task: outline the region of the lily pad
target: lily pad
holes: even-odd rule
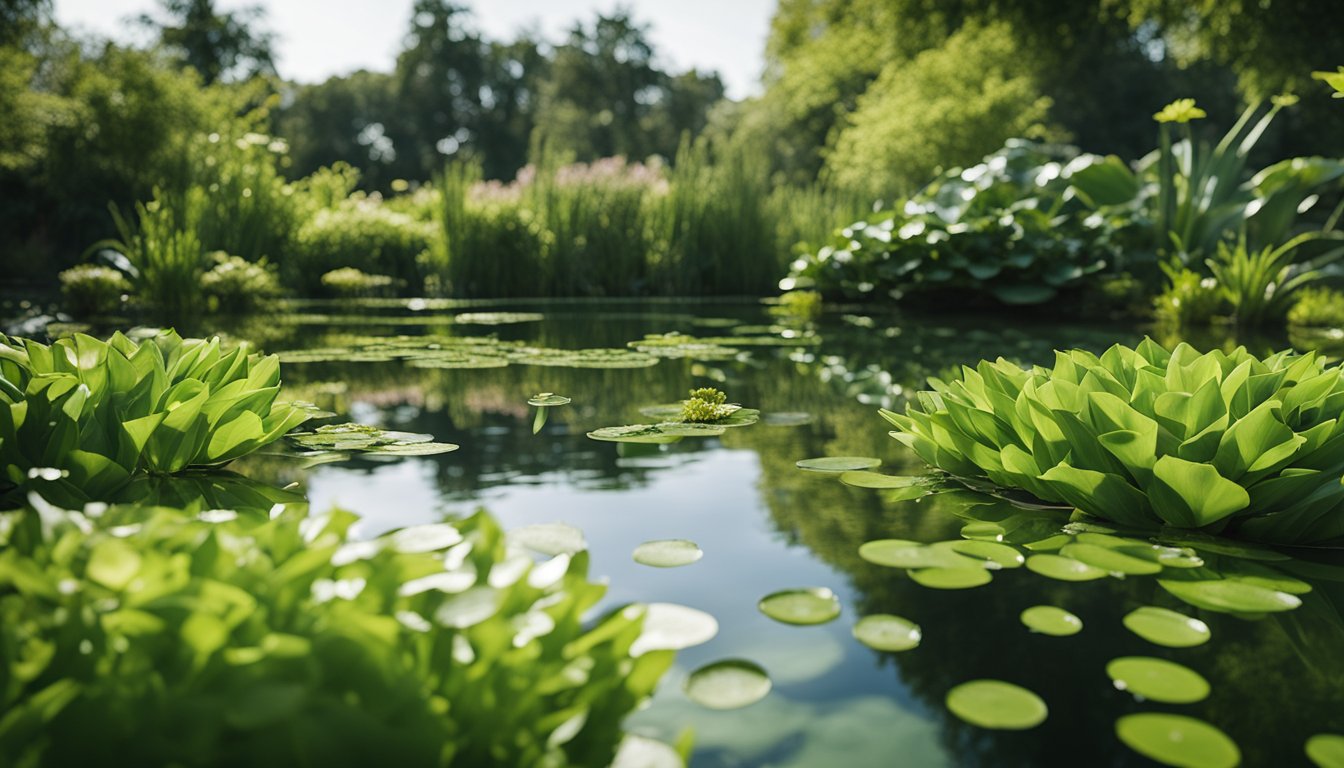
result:
[[[374,456],[423,456],[440,454],[458,450],[460,446],[454,444],[435,442],[420,442],[418,443],[395,443],[364,451],[365,455]]]
[[[885,539],[867,542],[860,546],[859,554],[862,559],[875,564],[888,567],[912,569],[917,568],[986,568],[988,561],[977,557],[970,557],[958,553],[953,547],[955,543],[947,542],[930,545],[925,545],[912,541],[897,539]]]
[[[1158,579],[1159,585],[1176,597],[1196,607],[1222,612],[1258,614],[1293,610],[1301,605],[1301,599],[1291,594],[1233,579],[1193,580],[1189,581]]]
[[[644,617],[640,636],[631,644],[630,655],[637,657],[649,651],[664,650],[678,650],[702,644],[713,638],[718,633],[718,624],[714,617],[700,610],[672,603],[652,603],[645,605],[632,605],[623,610],[634,612],[643,611]]]
[[[1175,648],[1193,647],[1208,642],[1211,636],[1210,628],[1202,621],[1165,608],[1145,606],[1128,613],[1122,620],[1125,627],[1138,636],[1157,645]]]
[[[960,554],[994,563],[999,567],[1008,569],[1021,567],[1026,559],[1015,547],[992,541],[974,540],[952,541],[949,548]]]
[[[1136,752],[1164,764],[1181,768],[1232,768],[1240,763],[1241,753],[1235,742],[1220,730],[1206,722],[1189,716],[1161,713],[1140,713],[1123,716],[1116,723],[1116,733],[1119,739]]]
[[[1130,575],[1151,575],[1161,572],[1162,565],[1152,560],[1131,556],[1117,549],[1099,545],[1079,542],[1064,546],[1060,551],[1061,555],[1109,572]]]
[[[844,484],[856,487],[874,489],[899,489],[918,488],[922,490],[932,483],[929,478],[920,476],[893,476],[865,470],[852,470],[841,473],[839,480]]]
[[[918,646],[922,638],[922,630],[917,624],[899,616],[887,614],[875,614],[861,618],[853,627],[853,635],[858,641],[875,650],[895,652],[909,650]]]
[[[1153,701],[1172,704],[1187,704],[1201,701],[1208,696],[1211,687],[1204,677],[1182,665],[1159,658],[1130,656],[1117,658],[1108,663],[1106,669],[1116,688]]]
[[[572,402],[571,398],[546,392],[548,393],[539,393],[528,400],[528,405],[539,407],[552,407],[566,405]]]
[[[1007,532],[1005,528],[997,523],[988,521],[975,521],[967,524],[961,528],[960,534],[964,539],[993,542],[1002,542]]]
[[[830,622],[840,615],[841,607],[837,596],[828,588],[803,588],[775,592],[761,599],[758,604],[759,610],[767,616],[780,622],[795,625],[815,625]]]
[[[515,543],[540,553],[552,556],[563,554],[572,554],[587,549],[587,543],[581,530],[566,523],[543,523],[519,527],[508,532],[508,538]]]
[[[948,692],[945,702],[951,712],[964,721],[983,728],[1008,730],[1022,730],[1032,728],[1045,721],[1048,715],[1048,709],[1044,701],[1032,691],[1004,681],[986,679],[970,681],[959,685]]]
[[[622,738],[610,768],[685,768],[685,763],[676,750],[668,744],[654,739],[631,734],[627,734]]]
[[[1057,580],[1075,582],[1093,580],[1103,578],[1108,575],[1106,571],[1070,558],[1052,554],[1036,554],[1026,559],[1026,567],[1030,570],[1043,576]]]
[[[653,567],[668,568],[688,565],[701,559],[703,555],[701,548],[692,541],[679,539],[649,541],[642,543],[634,549],[633,558],[635,562]]]
[[[869,457],[855,457],[843,456],[841,457],[825,457],[800,460],[795,463],[797,467],[810,471],[839,473],[857,470],[868,470],[881,465],[881,459]]]
[[[978,567],[935,567],[908,571],[912,580],[924,587],[936,589],[968,589],[988,584],[992,579],[992,574],[988,570]]]
[[[1021,622],[1031,630],[1038,633],[1058,637],[1071,636],[1081,632],[1084,623],[1077,616],[1066,610],[1054,606],[1038,605],[1025,609],[1020,615]]]
[[[764,669],[751,661],[739,659],[728,659],[705,665],[691,673],[685,684],[685,692],[691,700],[708,708],[720,710],[738,709],[759,701],[768,694],[773,684]]]
[[[545,316],[539,313],[517,312],[477,312],[475,313],[461,313],[453,317],[453,321],[458,324],[499,325],[541,321]]]
[[[1326,733],[1314,735],[1307,740],[1305,746],[1305,751],[1309,759],[1320,768],[1344,768],[1344,735]]]

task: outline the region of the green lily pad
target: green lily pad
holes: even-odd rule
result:
[[[688,565],[701,559],[703,555],[701,548],[692,541],[679,539],[649,541],[642,543],[634,549],[633,558],[635,562],[653,567],[666,568]]]
[[[844,484],[856,487],[874,489],[891,489],[926,488],[931,482],[929,478],[920,476],[893,476],[865,470],[853,470],[842,472],[839,479]]]
[[[460,446],[454,444],[435,442],[420,442],[418,443],[395,443],[364,451],[365,455],[372,456],[423,456],[440,454],[458,450]]]
[[[674,748],[663,742],[654,739],[631,734],[627,734],[622,738],[610,768],[685,768],[685,762]]]
[[[543,523],[519,527],[508,532],[508,538],[515,543],[546,555],[572,554],[587,549],[587,543],[581,530],[566,523]]]
[[[958,685],[948,692],[945,702],[949,710],[959,718],[973,725],[989,729],[1020,730],[1032,728],[1045,721],[1048,715],[1048,709],[1044,701],[1034,693],[1024,688],[1002,681],[985,679],[971,681]]]
[[[993,579],[990,571],[980,567],[935,567],[908,571],[912,580],[924,587],[936,589],[969,589],[987,584]]]
[[[551,393],[539,393],[528,400],[528,405],[539,407],[552,407],[566,405],[572,402],[571,398]]]
[[[922,638],[921,628],[916,624],[902,617],[888,614],[875,614],[861,618],[853,628],[853,636],[863,644],[876,650],[893,652],[909,650],[918,646]]]
[[[453,317],[453,321],[458,324],[499,325],[541,321],[545,317],[539,313],[517,312],[478,312],[474,313],[461,313]]]
[[[1326,733],[1312,736],[1305,742],[1305,751],[1309,759],[1319,768],[1344,768],[1344,735]]]
[[[764,669],[751,661],[739,659],[730,659],[716,662],[703,666],[691,673],[685,684],[685,692],[691,700],[708,708],[720,710],[738,709],[759,701],[768,694],[773,684]]]
[[[1057,580],[1075,582],[1093,580],[1103,578],[1108,575],[1106,571],[1070,558],[1052,554],[1036,554],[1026,559],[1026,567],[1030,570],[1043,576]]]
[[[1106,669],[1116,688],[1156,702],[1175,704],[1187,704],[1201,701],[1208,696],[1211,687],[1204,677],[1182,665],[1159,658],[1130,656],[1117,658],[1108,663]]]
[[[1161,713],[1140,713],[1123,716],[1116,723],[1116,733],[1119,739],[1136,752],[1164,764],[1181,768],[1232,768],[1240,763],[1241,753],[1236,744],[1220,730],[1204,721],[1187,716]]]
[[[1024,556],[1012,546],[992,541],[975,540],[954,541],[950,543],[950,549],[960,554],[994,563],[999,567],[1011,569],[1021,567],[1025,561]]]
[[[1061,637],[1075,635],[1083,629],[1083,623],[1079,618],[1070,612],[1054,606],[1039,605],[1027,608],[1020,615],[1021,622],[1034,632],[1052,636]]]
[[[672,603],[651,603],[646,605],[634,604],[623,609],[633,616],[642,611],[644,616],[640,636],[632,643],[630,652],[636,658],[650,651],[663,650],[680,650],[705,643],[718,633],[718,624],[714,617],[700,610]]]
[[[759,610],[767,616],[783,623],[797,625],[815,625],[829,622],[840,616],[841,608],[838,598],[831,590],[824,588],[806,588],[779,591],[762,598],[758,604]]]
[[[1002,542],[1007,532],[1005,528],[997,523],[986,521],[975,521],[967,524],[961,528],[960,534],[964,539],[993,542]]]
[[[856,470],[868,470],[881,465],[881,459],[869,457],[823,457],[800,460],[795,463],[797,467],[810,471],[838,473]]]
[[[1197,580],[1186,581],[1158,579],[1159,585],[1176,597],[1196,607],[1222,612],[1258,614],[1293,610],[1301,605],[1301,600],[1294,595],[1233,579]]]
[[[1066,545],[1060,551],[1061,555],[1108,572],[1130,575],[1151,575],[1161,572],[1162,567],[1158,562],[1129,555],[1119,550],[1095,544],[1078,542]]]
[[[1211,636],[1210,628],[1202,621],[1165,608],[1145,606],[1134,610],[1125,616],[1122,621],[1125,627],[1138,636],[1157,645],[1175,648],[1193,647],[1208,642]]]
[[[909,569],[918,568],[986,568],[988,561],[978,557],[970,557],[958,553],[953,547],[956,543],[946,542],[930,545],[925,545],[912,541],[896,539],[884,539],[867,542],[860,546],[859,554],[862,559],[880,566]]]

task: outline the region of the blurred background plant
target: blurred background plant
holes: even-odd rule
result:
[[[110,314],[122,308],[132,288],[131,284],[121,272],[110,267],[87,264],[83,264],[63,271],[59,275],[62,296],[70,311],[83,316]]]

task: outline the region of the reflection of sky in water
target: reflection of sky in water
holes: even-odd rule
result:
[[[949,765],[934,726],[891,672],[876,670],[875,653],[851,639],[850,628],[857,615],[847,576],[816,560],[806,547],[790,544],[769,524],[770,516],[759,494],[760,468],[755,452],[719,448],[692,455],[617,460],[621,463],[662,467],[645,485],[618,491],[580,489],[560,478],[532,477],[529,484],[496,486],[483,492],[479,500],[508,529],[536,523],[565,522],[583,529],[591,554],[590,577],[610,583],[601,610],[632,601],[681,603],[714,614],[720,625],[719,635],[705,645],[682,651],[651,706],[630,720],[631,731],[671,741],[688,725],[696,730],[697,765],[819,766],[843,753],[846,766],[890,765],[893,754],[912,757],[908,765]],[[470,513],[478,504],[440,502],[431,460],[406,460],[355,473],[339,467],[320,467],[309,476],[309,495],[315,510],[338,504],[363,515],[356,534],[369,537],[388,529],[434,521],[443,513]],[[686,700],[680,688],[690,670],[710,661],[732,657],[752,659],[769,671],[775,687],[766,700],[741,710],[715,712]],[[844,606],[841,618],[825,626],[787,627],[763,616],[755,606],[760,597],[783,588],[825,585],[836,592]],[[702,545],[704,559],[687,567],[661,569],[636,564],[629,555],[639,543],[664,538],[687,538]]]

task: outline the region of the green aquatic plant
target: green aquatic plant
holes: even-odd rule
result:
[[[711,423],[731,415],[738,407],[726,405],[726,394],[715,388],[710,387],[691,390],[688,399],[681,403],[681,421],[691,423]]]
[[[233,313],[238,313],[256,309],[267,302],[279,296],[281,292],[275,270],[264,258],[255,263],[219,250],[209,255],[214,265],[201,276],[200,283],[211,309]]]
[[[1168,279],[1166,288],[1153,299],[1154,316],[1158,323],[1171,328],[1188,328],[1209,326],[1219,314],[1224,314],[1227,300],[1216,279],[1185,268],[1175,267],[1163,264],[1163,269]]]
[[[1287,322],[1291,326],[1321,328],[1344,328],[1344,293],[1334,289],[1309,287],[1301,290],[1297,295],[1296,301],[1287,314]]]
[[[119,239],[101,241],[88,250],[109,248],[123,254],[135,269],[133,281],[138,299],[164,318],[177,321],[199,311],[202,292],[200,277],[209,264],[197,230],[208,204],[206,191],[194,186],[185,194],[175,197],[156,189],[153,201],[135,205],[136,218],[134,224],[112,205],[111,211]]]
[[[81,334],[46,345],[33,341],[0,336],[0,456],[7,475],[0,481],[21,488],[40,476],[62,501],[108,500],[138,472],[173,473],[192,467],[219,466],[270,443],[311,416],[304,408],[276,401],[280,388],[279,358],[251,352],[245,344],[224,352],[218,338],[185,340],[170,331],[137,343],[119,332],[106,342]]]
[[[898,429],[891,434],[932,465],[956,477],[1027,492],[1044,501],[1067,504],[1087,514],[1137,528],[1197,528],[1270,542],[1322,544],[1344,542],[1344,418],[1344,378],[1316,354],[1277,353],[1262,360],[1239,348],[1229,354],[1217,350],[1202,355],[1184,343],[1169,352],[1149,338],[1133,349],[1116,344],[1100,357],[1081,349],[1057,353],[1054,367],[1023,369],[1002,359],[965,368],[952,381],[930,380],[933,390],[919,393],[903,415],[884,410],[880,414]]]
[[[132,285],[121,272],[110,267],[82,264],[59,273],[58,277],[61,284],[61,293],[67,310],[78,316],[103,315],[119,310],[132,289]]]
[[[127,764],[184,766],[365,764],[389,761],[401,765],[609,765],[623,738],[621,720],[647,699],[674,659],[674,650],[705,637],[702,615],[674,606],[627,605],[589,619],[606,588],[589,580],[587,551],[537,561],[514,546],[484,511],[459,521],[404,528],[369,541],[351,538],[352,512],[308,514],[303,504],[283,506],[267,515],[208,510],[197,504],[181,509],[116,505],[94,514],[32,507],[0,515],[0,762],[8,765],[97,765],[112,753]]]
[[[1234,244],[1218,242],[1216,256],[1206,261],[1221,291],[1226,296],[1238,327],[1253,328],[1272,323],[1281,323],[1287,314],[1298,291],[1325,278],[1321,268],[1344,255],[1344,247],[1337,247],[1302,261],[1298,260],[1297,251],[1309,243],[1326,239],[1338,239],[1327,233],[1313,232],[1300,235],[1279,246],[1267,246],[1259,250],[1249,249],[1244,236]]]

